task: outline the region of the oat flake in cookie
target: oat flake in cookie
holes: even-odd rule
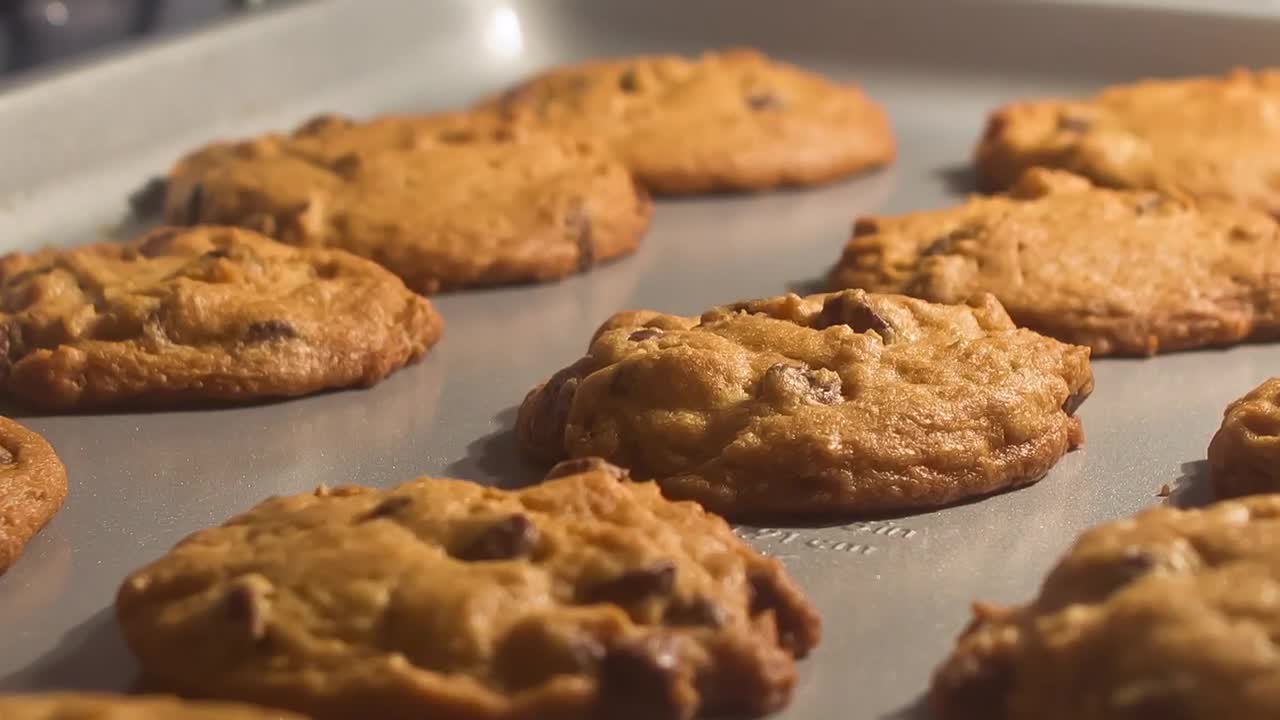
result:
[[[306,720],[301,716],[278,710],[231,703],[187,701],[162,696],[142,696],[134,697],[99,694],[51,693],[26,695],[0,695],[0,719],[7,720]]]
[[[1272,213],[1280,213],[1280,88],[1280,70],[1236,70],[1224,76],[1153,80],[1111,87],[1090,98],[1031,100],[1011,104],[993,112],[977,151],[976,163],[982,188],[993,192],[1013,185],[1025,169],[1036,166],[1069,170],[1110,188],[1154,189],[1183,198],[1228,201]]]
[[[934,677],[930,701],[940,720],[1270,720],[1280,715],[1280,676],[1274,640],[1280,632],[1280,605],[1276,600],[1280,574],[1280,496],[1272,495],[1218,503],[1201,510],[1156,509],[1086,532],[1047,578],[1037,598],[1027,606],[1005,609],[978,603],[973,620]]]
[[[624,58],[556,68],[534,77],[486,105],[519,125],[597,137],[608,143],[647,187],[661,193],[692,193],[731,190],[762,190],[785,185],[812,185],[890,163],[895,155],[895,143],[886,113],[856,86],[839,84],[807,71],[769,59],[754,50],[733,50],[706,54],[693,59],[669,55]]]
[[[116,610],[128,644],[159,686],[179,693],[241,700],[294,709],[323,720],[417,720],[427,717],[474,720],[683,720],[704,715],[758,716],[786,705],[795,681],[794,661],[818,642],[819,618],[776,561],[757,555],[734,536],[727,524],[694,504],[666,501],[654,485],[618,482],[619,470],[598,462],[558,468],[546,483],[516,492],[458,480],[423,478],[387,491],[351,486],[268,500],[221,526],[191,535],[164,557],[124,580]]]
[[[1088,349],[1061,343],[1015,326],[995,299],[983,295],[972,305],[943,306],[900,296],[847,291],[825,295],[777,297],[711,309],[698,319],[643,311],[617,314],[598,331],[584,357],[529,393],[520,409],[517,427],[521,443],[532,456],[548,461],[596,455],[629,469],[634,480],[656,480],[669,497],[696,500],[716,512],[738,520],[794,516],[844,516],[928,508],[1035,482],[1084,437],[1075,410],[1093,389]]]
[[[634,251],[649,224],[652,203],[619,161],[597,144],[555,133],[510,131],[489,114],[444,114],[382,118],[364,123],[333,116],[318,117],[289,135],[269,135],[241,142],[212,144],[181,159],[170,173],[165,204],[166,219],[173,224],[221,223],[249,227],[292,245],[337,248],[374,260],[400,276],[411,289],[424,293],[468,287],[555,280]]]
[[[1208,461],[1214,490],[1219,497],[1230,497],[1260,493],[1280,492],[1280,378],[1271,378],[1226,408],[1221,426],[1208,447]]]
[[[7,570],[17,561],[26,543],[51,520],[62,505],[67,493],[67,478],[64,466],[44,438],[8,418],[0,417],[0,575]]]
[[[163,228],[135,241],[0,257],[0,388],[30,408],[57,412],[116,407],[178,406],[211,402],[242,402],[304,394],[331,388],[371,385],[424,353],[440,336],[443,324],[429,302],[409,291],[396,277],[375,264],[341,251],[283,246],[248,230],[205,226],[188,229]]]
[[[1060,171],[1031,169],[1008,196],[974,197],[957,207],[895,216],[861,218],[830,278],[833,287],[854,287],[876,292],[900,292],[936,302],[954,303],[984,292],[995,295],[1017,323],[1065,341],[1090,346],[1095,355],[1144,355],[1280,337],[1280,227],[1268,215],[1244,208],[1208,202],[1193,204],[1148,191],[1118,191],[1096,187],[1084,178]]]

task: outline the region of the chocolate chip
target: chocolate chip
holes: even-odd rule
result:
[[[748,605],[749,613],[753,616],[774,608],[780,602],[780,598],[773,575],[753,572],[748,578]]]
[[[458,128],[443,130],[437,134],[437,141],[447,144],[461,144],[474,141],[477,137],[476,133],[472,130]]]
[[[246,628],[250,637],[254,640],[260,640],[265,636],[266,626],[266,609],[262,599],[259,594],[251,585],[241,583],[232,586],[225,598],[227,615],[235,622],[240,624]]]
[[[405,496],[391,496],[386,498],[367,512],[359,516],[356,521],[359,523],[392,516],[402,509],[410,505],[413,501],[411,497]]]
[[[572,365],[554,374],[535,396],[527,425],[528,441],[536,447],[545,448],[558,454],[563,453],[565,430],[580,380],[577,375],[578,369]]]
[[[1069,415],[1073,415],[1076,411],[1090,395],[1089,391],[1082,389],[1068,395],[1061,408]]]
[[[686,599],[675,598],[668,606],[664,614],[664,621],[672,625],[689,626],[703,626],[715,628],[722,626],[727,618],[724,609],[717,604],[703,597],[695,597]]]
[[[166,254],[170,249],[173,241],[180,232],[177,228],[168,227],[155,230],[147,234],[137,245],[138,254],[147,258],[153,258]]]
[[[647,327],[636,330],[628,336],[628,341],[638,342],[659,337],[664,333],[661,329]]]
[[[770,92],[757,92],[747,96],[747,104],[750,109],[754,111],[768,111],[779,110],[783,108],[784,104],[781,98],[775,94]]]
[[[607,603],[626,605],[652,597],[669,595],[674,589],[676,572],[674,564],[668,561],[661,561],[647,566],[626,571],[611,579],[600,582],[579,592],[579,601],[586,604]]]
[[[200,223],[202,219],[203,191],[203,186],[199,183],[195,183],[188,194],[186,209],[185,220],[185,224],[190,225],[195,225]]]
[[[566,218],[566,225],[569,231],[574,238],[578,251],[578,270],[582,271],[591,267],[595,259],[592,225],[591,219],[586,209],[582,204],[578,204],[568,214]]]
[[[16,358],[22,354],[20,350],[21,342],[21,329],[12,317],[0,318],[0,384],[6,381]]]
[[[15,464],[15,458],[12,452],[5,448],[0,447],[0,465]]]
[[[128,201],[132,214],[138,218],[149,218],[157,215],[163,210],[165,197],[167,191],[168,181],[164,176],[157,176],[150,179],[141,187],[129,195]]]
[[[455,555],[458,559],[469,561],[485,561],[508,560],[529,555],[536,545],[539,536],[538,529],[529,518],[521,514],[515,514],[494,523],[483,530]]]
[[[930,243],[921,253],[922,257],[927,257],[942,254],[946,252],[950,249],[950,239],[944,235]]]
[[[618,81],[619,89],[625,93],[633,93],[640,89],[636,72],[633,68],[628,68],[619,75]]]
[[[828,369],[812,369],[785,363],[779,363],[769,367],[762,378],[759,396],[767,400],[782,404],[793,402],[830,405],[843,402],[842,381],[838,374]]]
[[[300,136],[315,134],[328,130],[342,129],[353,125],[353,121],[344,116],[330,113],[316,116],[307,121],[296,130],[294,134]]]
[[[973,228],[965,227],[961,227],[952,230],[944,235],[937,238],[926,247],[922,253],[922,256],[930,256],[945,253],[949,251],[954,243],[966,239],[970,239],[977,236],[977,232]]]
[[[1249,243],[1259,238],[1259,236],[1245,227],[1241,226],[1235,226],[1229,231],[1228,238],[1229,241],[1235,243]],[[1274,215],[1280,215],[1280,213],[1271,213]]]
[[[359,155],[354,153],[347,153],[333,160],[330,166],[334,173],[344,178],[350,178],[358,173],[363,163]],[[304,204],[303,211],[298,213],[299,216],[305,211],[306,207]]]
[[[655,634],[646,637],[620,642],[609,648],[599,665],[599,707],[594,717],[617,719],[678,720],[689,717],[692,709],[687,706],[697,699],[679,674],[679,659],[674,642],[667,636]]]
[[[752,617],[771,610],[774,614],[774,619],[779,635],[780,642],[787,648],[804,648],[809,646],[800,638],[810,633],[804,625],[805,621],[788,610],[790,603],[785,591],[779,584],[778,579],[770,572],[753,572],[748,575],[748,609]]]
[[[1126,573],[1136,578],[1147,573],[1156,568],[1159,564],[1158,558],[1145,548],[1134,546],[1123,549],[1120,559],[1120,566]]]
[[[1166,202],[1166,197],[1157,193],[1150,193],[1144,195],[1136,201],[1134,208],[1137,215],[1143,215],[1158,210],[1164,206]]]
[[[251,323],[245,331],[244,340],[248,343],[259,343],[283,339],[289,339],[298,337],[296,329],[288,321],[274,319]]]
[[[870,217],[860,217],[855,220],[852,232],[853,237],[861,237],[879,232],[880,228],[879,222],[876,218]]]
[[[1088,119],[1077,116],[1067,115],[1063,115],[1058,120],[1057,126],[1060,130],[1078,133],[1083,133],[1088,131],[1091,127],[1091,123]]]
[[[612,464],[599,457],[582,457],[565,460],[558,463],[549,470],[543,480],[549,480],[592,472],[603,472],[618,480],[625,480],[629,478],[629,471]]]
[[[893,328],[886,319],[875,312],[860,294],[849,291],[829,296],[815,321],[814,328],[822,329],[841,324],[849,326],[856,332],[861,333],[872,331],[878,334],[886,342],[890,342],[895,334]]]
[[[567,648],[576,670],[585,670],[596,667],[606,654],[604,646],[595,638],[587,635],[581,635],[569,644]]]

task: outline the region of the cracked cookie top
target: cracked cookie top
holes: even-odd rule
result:
[[[1228,344],[1280,334],[1280,228],[1269,216],[1244,208],[1207,203],[1195,205],[1150,191],[1118,191],[1096,187],[1084,178],[1060,171],[1032,169],[1008,196],[974,197],[959,206],[892,217],[860,218],[841,259],[831,272],[831,285],[880,292],[900,292],[936,302],[955,303],[982,292],[995,295],[1019,324],[1066,341],[1090,346],[1096,355],[1140,355]]]
[[[169,406],[213,401],[236,402],[304,394],[328,388],[372,384],[425,352],[440,336],[442,323],[429,302],[409,291],[396,277],[372,263],[338,250],[289,248],[247,230],[207,226],[188,229],[163,228],[131,243],[106,243],[66,250],[52,250],[0,257],[0,385],[25,405],[50,412],[116,407]]]
[[[939,718],[950,720],[1135,720],[1141,718],[1189,720],[1264,720],[1275,717],[1280,698],[1275,639],[1280,630],[1280,497],[1269,496],[1217,503],[1201,510],[1156,509],[1087,531],[1050,574],[1036,600],[1023,608],[1004,609],[978,603],[973,621],[934,678],[931,700]]]
[[[1093,388],[1087,348],[1064,344],[1015,326],[995,299],[982,295],[971,305],[943,306],[900,296],[849,291],[805,297],[790,295],[714,308],[700,317],[681,317],[646,311],[620,313],[604,324],[581,359],[529,393],[520,409],[517,430],[524,449],[544,461],[595,455],[628,468],[635,479],[656,480],[669,497],[698,500],[711,510],[733,518],[858,514],[932,507],[1036,481],[1083,436],[1075,410]]]
[[[520,126],[565,131],[602,139],[622,158],[643,184],[657,192],[676,193],[767,189],[775,186],[816,184],[891,162],[896,152],[887,114],[855,85],[842,85],[796,67],[770,60],[756,51],[739,49],[705,54],[695,59],[665,54],[598,61],[556,68],[531,78],[485,106]]]
[[[387,117],[361,123],[336,116],[319,116],[289,135],[272,134],[241,142],[212,144],[181,159],[170,173],[165,201],[165,219],[174,224],[220,223],[247,227],[293,245],[340,248],[376,261],[401,277],[411,289],[424,293],[474,286],[554,280],[634,250],[648,225],[652,202],[633,182],[627,169],[597,144],[553,133],[513,131],[489,115],[457,114]]]
[[[1000,190],[1015,184],[1024,170],[1035,166],[1070,170],[1106,187],[1156,190],[1181,198],[1232,202],[1275,214],[1280,210],[1280,70],[1236,70],[1226,75],[1147,81],[1108,88],[1093,97],[1067,100],[1052,99],[1016,102],[992,113],[975,158],[981,184],[986,191]]]
[[[818,639],[818,618],[776,561],[755,554],[719,519],[691,503],[665,501],[653,485],[620,482],[622,471],[603,462],[583,459],[554,469],[545,483],[514,492],[457,480],[423,478],[389,490],[347,487],[269,500],[222,526],[193,534],[158,561],[130,575],[120,590],[116,609],[127,640],[148,673],[170,690],[288,707],[321,718],[408,720],[429,717],[482,719],[563,718],[682,719],[713,713],[761,714],[787,703],[794,680],[793,659],[805,655]]]

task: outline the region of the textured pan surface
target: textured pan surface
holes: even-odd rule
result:
[[[598,55],[752,44],[810,67],[864,83],[892,114],[903,152],[893,170],[811,191],[660,202],[649,237],[637,254],[564,283],[442,296],[436,305],[449,324],[445,339],[423,361],[370,390],[336,393],[258,407],[192,412],[22,419],[50,439],[67,465],[71,487],[66,506],[0,583],[0,691],[65,687],[126,690],[136,678],[109,611],[119,580],[186,534],[247,508],[264,496],[353,481],[386,487],[425,472],[486,480],[530,478],[510,431],[516,406],[530,386],[581,354],[594,327],[618,309],[638,306],[685,314],[725,301],[811,287],[838,256],[856,212],[904,212],[951,202],[968,187],[967,161],[989,107],[1022,96],[1079,92],[1143,75],[1222,71],[1235,64],[1280,64],[1280,23],[1231,14],[1021,2],[817,0],[780,9],[772,0],[710,0],[701,3],[621,0],[331,0],[270,13],[173,44],[161,44],[0,92],[0,248],[17,249],[90,240],[120,219],[126,194],[188,147],[218,137],[291,125],[315,112],[446,108],[483,95],[538,67]],[[826,631],[783,718],[912,718],[931,671],[965,623],[971,598],[1010,602],[1026,599],[1080,529],[1158,503],[1161,484],[1172,485],[1177,503],[1205,496],[1204,451],[1226,404],[1280,368],[1280,347],[1256,347],[1095,363],[1096,393],[1081,409],[1087,442],[1034,487],[941,512],[829,527],[742,529],[761,548],[782,557],[824,614]]]

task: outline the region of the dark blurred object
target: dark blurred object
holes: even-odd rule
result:
[[[145,35],[158,34],[188,29],[233,13],[265,4],[263,0],[106,0],[0,0],[0,72],[9,73],[66,58],[85,51],[99,48]]]

